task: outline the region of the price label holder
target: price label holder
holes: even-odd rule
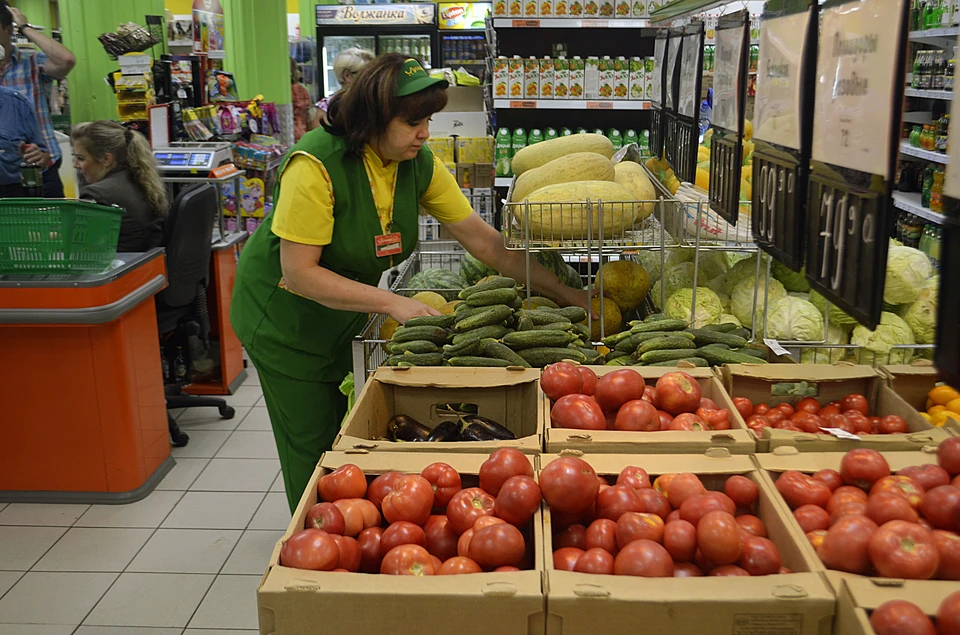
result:
[[[813,112],[817,63],[818,5],[810,0],[770,0],[765,4],[760,38],[753,135],[752,230],[755,244],[794,271],[800,271],[803,266],[806,222],[806,200],[813,130]]]
[[[952,290],[950,284],[940,283],[939,288],[935,361],[942,380],[953,386],[960,385],[960,294]],[[943,210],[945,217],[941,224],[942,230],[940,272],[942,281],[956,280],[960,272],[960,160],[954,160],[951,156],[951,162],[946,166],[943,190]],[[948,147],[952,149],[960,147],[960,125],[951,124],[949,131]]]
[[[651,123],[649,143],[650,152],[654,157],[662,158],[664,150],[664,131],[665,123],[663,95],[663,88],[665,81],[668,39],[668,32],[661,28],[656,35],[654,50],[654,68],[652,88],[652,94],[647,97],[651,103]]]
[[[710,144],[710,167],[709,198],[710,206],[731,225],[736,226],[739,215],[742,163],[742,142],[745,114],[746,88],[748,77],[749,29],[750,16],[747,9],[720,17],[715,32],[715,54],[713,98],[713,131]]]
[[[818,55],[811,171],[808,189],[806,275],[812,287],[864,325],[874,330],[879,322],[882,309],[890,224],[892,178],[897,160],[904,81],[908,7],[908,0],[855,0],[851,2],[831,1],[822,6],[821,43]]]
[[[674,141],[676,146],[672,165],[679,179],[695,183],[699,140],[699,118],[704,42],[704,23],[698,20],[684,27],[682,33],[678,67],[676,71],[676,113]]]

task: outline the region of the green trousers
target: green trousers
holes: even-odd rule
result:
[[[331,449],[347,409],[347,397],[340,392],[338,383],[312,382],[289,377],[273,369],[261,365],[251,358],[258,372],[279,455],[287,498],[291,513],[295,510],[322,454]]]

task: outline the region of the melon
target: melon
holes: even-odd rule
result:
[[[600,272],[605,297],[614,302],[622,312],[630,312],[641,305],[650,288],[650,278],[643,266],[637,262],[623,259],[605,263]]]
[[[591,337],[592,341],[598,341],[604,337],[618,333],[621,329],[622,325],[622,315],[615,302],[609,299],[604,299],[602,303],[603,307],[602,319],[592,320],[591,331]],[[592,309],[597,315],[601,314],[601,298],[596,297],[592,299]],[[587,324],[587,320],[583,320],[582,324]],[[601,334],[601,322],[603,325],[603,331]]]
[[[462,257],[460,265],[460,276],[469,287],[476,284],[483,278],[492,275],[496,275],[497,272],[480,261],[469,253]]]
[[[448,302],[443,296],[435,292],[429,291],[416,292],[411,298],[438,310]]]
[[[457,274],[449,270],[441,268],[434,268],[424,270],[414,275],[407,287],[410,291],[407,295],[411,297],[420,291],[433,291],[444,298],[443,303],[457,299],[458,293],[469,285]]]

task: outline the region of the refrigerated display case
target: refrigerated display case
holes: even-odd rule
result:
[[[440,60],[441,66],[455,68],[464,67],[467,71],[485,81],[487,52],[485,30],[485,19],[492,9],[492,2],[474,2],[472,3],[439,3]]]
[[[433,60],[438,58],[437,21],[437,8],[435,4],[392,4],[388,5],[317,5],[316,10],[317,35],[320,69],[318,73],[319,94],[327,98],[341,88],[333,70],[337,54],[347,48],[356,47],[372,51],[378,55],[390,52],[398,52],[418,59],[428,71],[432,67]]]

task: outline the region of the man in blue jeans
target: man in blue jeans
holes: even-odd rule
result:
[[[49,165],[49,153],[44,150],[44,143],[33,107],[24,96],[12,89],[0,86],[0,198],[21,197],[26,194],[22,186],[19,165],[23,156],[31,162],[40,165]],[[0,45],[0,64],[5,56],[5,50]]]

